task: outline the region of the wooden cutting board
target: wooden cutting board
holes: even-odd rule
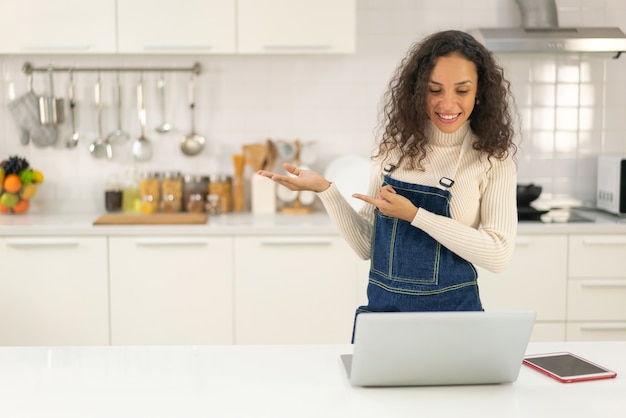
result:
[[[140,214],[106,214],[101,216],[93,222],[93,225],[157,225],[180,224],[206,224],[209,215],[205,213],[157,213],[148,215]]]

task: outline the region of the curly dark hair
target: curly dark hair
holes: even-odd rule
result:
[[[457,54],[467,59],[475,64],[478,78],[477,103],[469,118],[471,128],[478,139],[473,145],[474,149],[484,152],[490,158],[505,159],[511,152],[515,153],[513,120],[510,107],[514,102],[510,89],[510,83],[504,78],[504,71],[487,49],[468,33],[454,30],[449,30],[435,33],[412,46],[397,68],[385,94],[382,112],[384,128],[377,155],[386,154],[399,146],[404,150],[401,160],[408,158],[407,165],[411,168],[420,167],[429,147],[429,139],[426,134],[428,123],[427,101],[428,85],[431,74],[438,58]]]

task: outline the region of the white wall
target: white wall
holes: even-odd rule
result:
[[[154,129],[161,120],[156,91],[157,73],[145,73],[148,108],[148,137],[154,141],[155,153],[152,162],[137,164],[137,170],[178,170],[187,173],[232,173],[231,154],[240,152],[242,143],[264,142],[266,138],[311,141],[317,141],[320,157],[315,169],[322,170],[332,158],[345,153],[368,155],[373,145],[379,100],[394,69],[412,42],[436,30],[519,25],[521,20],[514,0],[447,0],[357,0],[357,53],[353,55],[329,56],[0,56],[2,76],[1,103],[8,103],[11,84],[19,96],[26,90],[26,77],[20,69],[27,60],[38,66],[190,66],[198,60],[204,69],[197,82],[197,131],[208,138],[209,146],[199,157],[184,157],[178,147],[179,139],[190,130],[190,117],[187,102],[188,73],[167,74],[167,118],[176,127],[171,134],[158,134]],[[626,153],[626,56],[616,61],[609,56],[507,55],[498,56],[512,82],[522,121],[519,182],[534,182],[544,186],[544,196],[569,197],[591,202],[595,194],[595,156],[604,152]],[[15,125],[5,106],[0,109],[0,158],[16,154],[24,156],[46,174],[46,182],[33,202],[33,211],[103,208],[103,187],[109,174],[122,172],[131,164],[130,143],[115,147],[114,161],[95,160],[87,150],[97,133],[93,95],[94,73],[75,73],[78,91],[80,144],[75,150],[64,149],[62,139],[56,147],[42,148],[20,145]],[[626,31],[626,2],[622,0],[557,0],[560,26],[618,26]],[[139,133],[135,107],[135,88],[139,74],[123,72],[124,98],[124,127],[134,139]],[[115,129],[113,98],[114,74],[104,73],[102,77],[105,105],[104,132]],[[55,80],[56,93],[66,94],[68,74],[56,74]],[[38,72],[35,77],[35,91],[46,92],[46,76]],[[70,132],[67,123],[62,137]]]

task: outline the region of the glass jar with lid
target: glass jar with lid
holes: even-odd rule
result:
[[[150,214],[155,213],[159,210],[160,194],[160,175],[156,172],[143,172],[140,177],[141,178],[139,186],[141,199],[140,212],[144,214]]]
[[[215,195],[220,204],[220,212],[223,213],[231,212],[233,208],[232,191],[232,177],[225,175],[213,175],[209,177],[208,191],[208,195]]]
[[[206,198],[208,182],[208,178],[200,175],[184,175],[183,200],[186,212],[204,212],[204,202]]]
[[[161,183],[161,199],[160,208],[162,212],[169,213],[173,213],[181,211],[182,207],[183,187],[183,175],[179,172],[166,172],[162,174]]]
[[[116,173],[108,178],[105,187],[105,208],[107,212],[120,212],[122,209],[122,201],[123,191],[122,181]]]

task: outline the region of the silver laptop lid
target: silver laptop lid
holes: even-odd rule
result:
[[[510,312],[463,312],[365,313],[358,315],[356,323],[353,359],[344,359],[344,363],[351,363],[349,378],[351,383],[358,386],[399,386],[487,384],[512,382],[517,379],[536,316],[534,312],[528,311]]]

